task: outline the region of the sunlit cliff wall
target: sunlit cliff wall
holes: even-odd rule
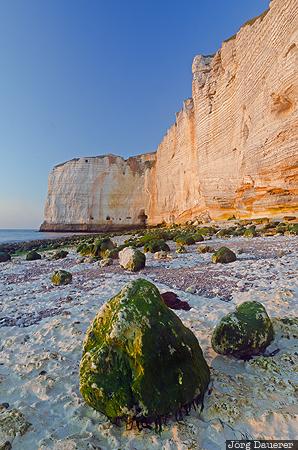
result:
[[[177,117],[176,122],[168,131],[157,151],[152,197],[148,216],[153,222],[170,221],[182,221],[199,216],[217,218],[226,218],[232,215],[241,216],[277,215],[297,211],[298,139],[298,116],[297,111],[298,89],[298,6],[296,0],[274,0],[270,6],[270,10],[241,28],[237,35],[229,39],[213,57],[196,56],[193,63],[192,99],[188,100]]]
[[[50,175],[48,192],[43,229],[95,229],[104,226],[128,226],[142,223],[146,214],[150,225],[162,222],[182,222],[196,218],[227,218],[232,215],[239,217],[274,216],[297,213],[298,201],[298,108],[298,9],[296,0],[273,0],[268,11],[244,25],[237,34],[225,42],[215,55],[194,57],[193,65],[192,98],[185,101],[182,109],[176,116],[176,122],[167,132],[155,153],[132,158],[126,161],[119,157],[111,156],[74,160],[56,167]]]

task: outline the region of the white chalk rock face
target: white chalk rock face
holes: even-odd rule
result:
[[[41,229],[45,231],[51,230],[56,231],[62,230],[69,231],[85,230],[90,231],[127,228],[142,225],[146,222],[146,206],[148,202],[148,191],[146,187],[148,175],[154,161],[155,156],[150,153],[126,159],[112,155],[93,157],[77,158],[62,164],[55,166],[49,176],[48,187],[48,194],[45,207],[45,219]]]
[[[269,9],[260,16],[246,23],[236,35],[225,41],[215,55],[194,57],[193,65],[192,98],[185,100],[182,110],[176,114],[176,122],[167,132],[155,153],[143,155],[126,160],[112,155],[94,158],[80,158],[55,167],[49,178],[49,188],[45,211],[45,221],[41,229],[73,229],[88,230],[138,225],[146,222],[153,225],[163,222],[184,222],[191,219],[225,219],[231,216],[242,217],[282,216],[295,214],[298,207],[298,158],[297,153],[298,131],[298,60],[297,27],[298,15],[297,0],[272,0]]]
[[[140,270],[145,267],[146,258],[144,254],[140,251],[136,249],[130,247],[126,247],[121,251],[119,253],[119,262],[120,266],[127,270],[129,270],[135,272]]]

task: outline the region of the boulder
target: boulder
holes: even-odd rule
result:
[[[57,286],[62,285],[66,285],[72,282],[72,274],[64,270],[61,270],[61,269],[54,272],[51,278],[52,283]]]
[[[237,306],[236,310],[222,318],[216,327],[213,332],[211,341],[213,349],[219,354],[230,355],[241,358],[247,358],[253,355],[259,354],[270,344],[273,339],[274,335],[272,323],[264,307],[261,303],[254,301],[248,301]]]
[[[119,262],[120,266],[127,270],[134,272],[138,271],[144,268],[145,266],[146,258],[144,254],[140,251],[136,249],[130,247],[126,247],[121,251],[119,253]]]
[[[212,262],[215,263],[228,263],[236,261],[237,258],[235,253],[227,247],[221,247],[220,249],[215,252],[212,256]]]
[[[197,252],[200,253],[212,253],[214,250],[215,249],[210,246],[206,245],[201,245],[197,247]]]
[[[29,251],[26,256],[26,260],[29,261],[39,260],[41,259],[41,255],[35,251],[33,250],[31,251]]]
[[[65,250],[59,250],[50,258],[54,260],[63,259],[68,255],[68,252]]]
[[[11,260],[11,258],[10,254],[6,253],[7,252],[0,251],[0,262],[6,262]]]
[[[162,418],[179,412],[182,406],[187,407],[194,401],[201,401],[210,379],[210,372],[196,337],[164,303],[158,290],[153,284],[143,279],[139,279],[129,283],[114,297],[101,308],[88,330],[84,343],[82,359],[80,365],[80,390],[87,404],[106,415],[112,421],[123,419],[140,423],[160,422]]]
[[[248,228],[244,231],[243,236],[247,238],[252,238],[257,236],[256,230],[255,227],[251,227],[249,228]]]
[[[197,238],[197,239],[192,235],[182,235],[184,234],[176,236],[174,240],[177,244],[178,245],[182,246],[187,245],[191,245],[195,244],[196,240],[200,238]]]
[[[164,251],[169,252],[170,250],[170,248],[167,243],[163,240],[154,240],[149,242],[144,245],[144,250],[145,254],[147,252],[155,253],[160,251]]]

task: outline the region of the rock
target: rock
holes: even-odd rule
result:
[[[10,410],[4,410],[0,412],[0,445],[7,445],[3,447],[3,449],[10,448],[8,443],[12,439],[19,435],[23,435],[30,429],[31,425],[26,419],[24,415],[19,410],[15,409]]]
[[[290,235],[298,235],[298,223],[292,225],[290,225],[288,229]]]
[[[145,254],[147,252],[155,253],[161,251],[169,252],[170,250],[170,249],[167,243],[163,240],[152,240],[144,245],[144,250]]]
[[[129,283],[114,297],[101,308],[88,330],[84,343],[83,354],[80,366],[80,390],[87,404],[106,415],[110,420],[124,419],[128,421],[136,419],[139,423],[156,421],[160,418],[174,414],[184,405],[189,405],[194,399],[201,400],[208,385],[210,377],[209,370],[196,337],[164,303],[157,288],[151,283],[142,278]]]
[[[5,252],[0,251],[0,262],[6,262],[11,260],[11,258],[10,254],[9,254]]]
[[[194,236],[195,242],[203,242],[204,240],[204,238],[200,233],[196,233]]]
[[[2,444],[0,442],[0,450],[10,450],[12,449],[12,445],[11,445],[10,441],[7,441]]]
[[[168,253],[167,251],[159,251],[154,253],[154,259],[159,260],[163,260],[170,259],[171,257]]]
[[[230,229],[223,229],[219,230],[216,234],[216,237],[219,238],[227,238],[231,236],[232,232],[232,230]]]
[[[187,252],[186,248],[182,245],[178,245],[180,246],[177,246],[176,253],[178,254],[182,254],[187,253]]]
[[[194,286],[190,286],[186,288],[186,292],[193,294],[197,293],[196,292],[196,288]]]
[[[144,254],[140,251],[136,249],[129,247],[127,247],[123,249],[123,250],[119,252],[119,262],[120,266],[127,270],[135,272],[140,270],[144,268],[145,266],[146,258]]]
[[[66,285],[72,282],[72,274],[64,270],[61,270],[61,269],[54,272],[51,278],[52,283],[57,286],[62,285]]]
[[[26,260],[29,261],[39,260],[41,259],[41,255],[35,251],[33,250],[31,251],[29,251],[26,256]]]
[[[243,234],[244,237],[248,238],[252,238],[257,236],[257,234],[255,228],[251,227],[251,228],[246,229]]]
[[[86,257],[85,260],[86,263],[92,264],[96,262],[98,262],[99,258],[95,256],[88,256],[90,257]]]
[[[236,261],[237,258],[234,252],[228,248],[226,247],[221,247],[220,249],[215,252],[212,256],[212,262],[215,263],[230,263]]]
[[[210,246],[206,245],[201,245],[197,247],[197,252],[200,253],[212,253],[214,250],[215,249]]]
[[[272,323],[264,307],[261,303],[254,301],[248,301],[237,306],[236,311],[223,317],[213,332],[211,341],[213,349],[219,354],[230,355],[241,358],[245,358],[262,353],[273,339],[274,335]]]
[[[193,235],[179,235],[173,240],[175,241],[177,245],[182,246],[187,245],[191,245],[195,244],[196,240]]]
[[[102,268],[109,266],[110,266],[114,263],[113,262],[112,258],[104,258],[106,259],[101,259],[103,260],[99,261],[99,266]]]
[[[58,250],[52,257],[51,259],[56,260],[61,259],[65,259],[63,258],[67,257],[68,253],[66,250]]]
[[[165,304],[170,308],[176,310],[185,310],[187,311],[191,309],[190,305],[185,301],[181,301],[178,297],[174,292],[166,292],[161,294],[161,296]]]

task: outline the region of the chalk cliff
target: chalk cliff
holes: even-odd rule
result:
[[[276,216],[295,213],[298,208],[298,116],[297,108],[298,94],[298,11],[296,0],[273,0],[268,11],[244,25],[236,35],[224,42],[220,50],[213,56],[195,56],[193,64],[192,98],[185,101],[182,109],[176,116],[176,122],[167,132],[155,153],[142,155],[125,160],[115,156],[80,158],[55,167],[49,177],[49,188],[45,211],[45,221],[41,229],[100,229],[107,226],[111,227],[130,226],[142,223],[156,224],[162,222],[182,222],[198,217],[220,219],[234,215],[238,217]]]

